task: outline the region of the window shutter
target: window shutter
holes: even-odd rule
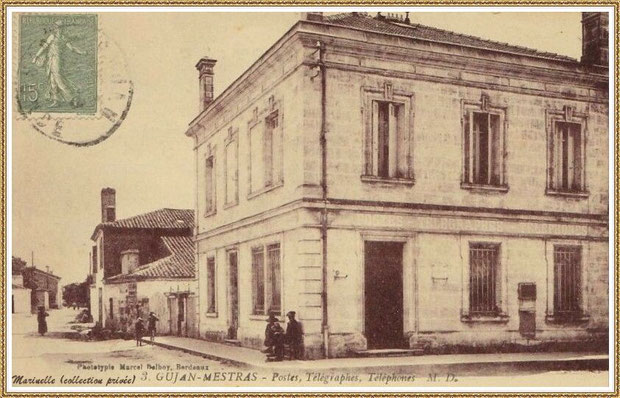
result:
[[[379,164],[379,150],[378,146],[379,138],[379,105],[377,101],[372,101],[372,132],[371,147],[372,159],[370,164],[371,166],[371,175],[378,176]]]
[[[398,156],[397,155],[397,125],[396,116],[397,108],[393,103],[389,103],[388,108],[388,177],[396,177],[397,175]]]

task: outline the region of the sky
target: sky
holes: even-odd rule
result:
[[[198,114],[198,81],[195,63],[205,55],[216,59],[214,89],[216,97],[241,74],[301,17],[297,12],[277,13],[184,12],[180,13],[102,13],[99,17],[99,28],[118,44],[126,56],[135,91],[130,111],[119,129],[108,139],[94,146],[80,148],[53,141],[36,132],[27,122],[15,122],[12,132],[12,255],[23,258],[30,265],[33,252],[36,267],[48,267],[63,278],[61,285],[83,281],[89,270],[90,236],[100,220],[100,190],[104,187],[116,188],[116,218],[123,218],[165,207],[190,209],[194,207],[194,159],[192,140],[184,135],[189,122]],[[554,12],[532,13],[456,13],[412,12],[410,18],[412,22],[578,58],[581,54],[581,13]]]

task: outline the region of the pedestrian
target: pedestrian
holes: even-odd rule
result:
[[[267,320],[267,324],[265,330],[265,336],[264,345],[267,347],[262,352],[268,355],[273,355],[274,351],[274,343],[273,328],[274,324],[278,322],[278,321],[274,314],[271,312]]]
[[[38,325],[38,331],[41,336],[43,336],[47,331],[47,323],[46,319],[49,315],[45,310],[44,306],[39,306],[38,309],[37,319]]]
[[[284,357],[285,339],[285,332],[280,323],[276,321],[272,324],[271,329],[272,340],[273,346],[273,354],[268,355],[267,361],[282,361]]]
[[[144,325],[143,321],[141,317],[138,317],[135,324],[135,331],[136,343],[137,347],[142,345],[142,340],[141,340],[144,333]]]
[[[148,321],[148,332],[150,336],[150,341],[153,343],[156,332],[156,324],[159,320],[156,316],[154,312],[151,311],[149,314]]]
[[[285,341],[289,346],[291,359],[302,359],[303,355],[303,332],[301,324],[295,319],[296,313],[295,311],[290,311],[286,314],[289,320],[286,331]]]

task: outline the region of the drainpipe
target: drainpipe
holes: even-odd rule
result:
[[[326,120],[326,68],[324,60],[325,51],[325,47],[322,42],[318,42],[319,60],[318,66],[321,79],[321,128],[320,137],[321,159],[321,186],[323,207],[321,213],[321,230],[322,252],[322,322],[323,344],[323,354],[325,358],[329,358],[329,333],[328,312],[327,289],[327,225],[328,221],[327,198],[327,159],[326,136],[327,129]]]

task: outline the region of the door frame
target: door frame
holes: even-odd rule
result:
[[[403,335],[406,339],[406,333],[412,331],[416,334],[419,330],[418,313],[418,289],[417,266],[414,255],[416,251],[415,244],[416,233],[407,231],[397,230],[381,230],[379,231],[365,231],[360,233],[360,239],[359,243],[360,251],[360,262],[359,266],[360,280],[359,291],[361,292],[359,308],[361,332],[366,337],[365,296],[366,298],[365,271],[366,258],[365,247],[365,242],[388,242],[403,243],[402,274],[403,302]]]

